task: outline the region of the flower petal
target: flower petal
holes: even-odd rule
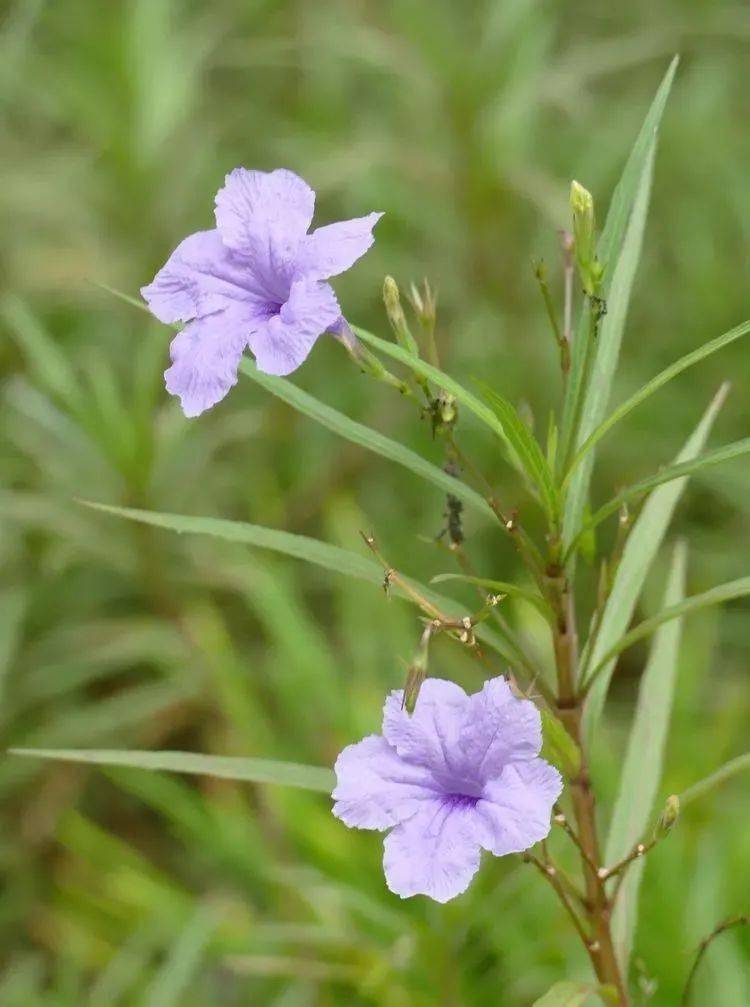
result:
[[[525,850],[546,837],[550,831],[552,807],[562,791],[562,779],[556,769],[540,758],[507,765],[498,779],[485,785],[482,799],[477,802],[475,811],[482,823],[482,836],[480,841],[483,848],[498,856]]]
[[[184,414],[189,417],[197,416],[221,400],[237,381],[237,372],[241,357],[251,331],[265,322],[265,316],[257,316],[248,311],[227,310],[191,321],[176,336],[169,347],[173,365],[164,372],[167,391],[180,398]]]
[[[249,258],[255,270],[280,302],[284,302],[295,258],[301,243],[311,223],[314,209],[315,193],[298,175],[283,168],[269,173],[237,168],[226,176],[225,185],[217,194],[215,214],[218,229],[225,245]]]
[[[296,369],[307,357],[317,338],[340,317],[340,308],[330,285],[310,279],[296,280],[292,285],[288,300],[283,305],[279,314],[274,316],[250,340],[250,347],[255,356],[258,369],[268,374],[285,375]]]
[[[444,903],[465,891],[479,866],[480,850],[477,826],[474,810],[470,803],[448,798],[437,798],[423,805],[413,817],[394,828],[384,841],[384,869],[388,888],[394,893],[404,898],[423,893],[438,902]]]
[[[151,283],[140,290],[153,314],[161,321],[168,324],[191,320],[240,303],[259,308],[269,303],[269,298],[250,270],[247,262],[227,248],[222,242],[218,230],[196,232],[180,243]]]
[[[471,764],[478,779],[483,781],[498,776],[508,763],[534,758],[541,751],[542,739],[541,720],[539,712],[533,702],[515,696],[506,680],[500,676],[487,681],[481,691],[470,696],[465,723],[461,730],[459,744]]]
[[[401,690],[392,691],[385,702],[383,721],[383,735],[404,759],[414,764],[428,767],[440,776],[453,775],[462,769],[456,765],[456,758],[462,756],[457,747],[459,732],[470,699],[462,689],[451,681],[433,678],[428,678],[421,687],[415,710],[410,716],[403,707],[403,694]]]
[[[385,829],[409,818],[426,802],[435,798],[434,782],[426,769],[407,765],[380,735],[373,735],[343,749],[335,764],[337,783],[332,795],[335,801],[333,814],[349,826],[367,829]]]
[[[383,214],[374,212],[366,216],[323,226],[306,235],[300,247],[296,263],[296,271],[300,276],[306,275],[324,279],[340,274],[350,268],[374,243],[373,228]]]

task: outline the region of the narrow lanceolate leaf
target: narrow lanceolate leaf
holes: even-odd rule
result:
[[[554,619],[554,614],[551,608],[542,596],[534,591],[522,588],[512,583],[508,582],[456,573],[439,574],[432,578],[430,582],[436,584],[451,581],[458,581],[473,584],[495,594],[503,594],[523,600],[534,606],[546,619]]]
[[[265,759],[201,755],[196,753],[169,751],[135,751],[68,749],[41,749],[11,749],[10,754],[34,758],[108,766],[113,766],[210,776],[246,782],[283,785],[325,793],[331,793],[335,782],[333,771],[325,768]]]
[[[83,505],[111,515],[181,533],[205,535],[260,548],[283,554],[338,573],[382,585],[384,573],[380,564],[367,556],[312,538],[248,523],[210,517],[178,515],[127,508],[80,500]],[[454,600],[440,595],[410,578],[405,578],[423,597],[451,618],[460,617],[467,614],[461,605]],[[483,623],[476,628],[476,636],[513,664],[517,664],[517,654],[499,633]],[[392,584],[392,592],[405,599],[409,597],[397,584]]]
[[[583,660],[584,666],[600,663],[603,656],[623,634],[629,625],[648,573],[662,543],[678,502],[687,484],[687,477],[658,486],[648,497],[628,537],[593,645],[587,645]],[[703,447],[726,396],[728,386],[721,386],[697,427],[674,460],[679,463],[695,457]],[[601,714],[615,663],[613,659],[605,664],[590,691],[585,710],[585,726],[588,740]]]
[[[612,279],[619,259],[634,204],[643,182],[644,174],[649,173],[656,135],[672,85],[678,62],[677,56],[672,61],[656,93],[612,197],[604,228],[597,246],[597,256],[605,267],[605,297],[610,296]],[[559,458],[567,458],[574,438],[576,419],[585,390],[583,386],[586,356],[590,352],[588,322],[584,311],[573,340],[571,370],[565,399]]]
[[[554,984],[542,997],[535,1001],[532,1007],[582,1007],[593,996],[598,996],[601,1001],[606,1004],[618,1004],[617,994],[612,987],[572,981],[562,981]]]
[[[495,520],[495,515],[488,503],[481,495],[461,481],[429,462],[420,455],[374,430],[353,420],[321,402],[287,380],[261,373],[249,359],[242,362],[242,370],[245,375],[299,411],[343,438],[408,469],[422,478],[432,483],[444,492],[454,495],[486,517]]]
[[[603,423],[595,429],[582,446],[569,466],[564,485],[569,482],[573,472],[589,451],[619,422],[644,401],[678,375],[707,357],[737,340],[750,332],[750,319],[721,335],[681,358],[663,370],[613,411]]]
[[[633,484],[622,491],[600,508],[585,522],[580,534],[590,531],[609,517],[621,510],[622,505],[637,499],[658,486],[740,457],[750,453],[750,437],[704,453],[690,460],[663,467],[655,473]]]
[[[650,196],[655,145],[655,139],[649,148],[621,252],[614,267],[607,299],[607,313],[601,321],[597,343],[591,348],[593,363],[583,396],[583,403],[580,420],[575,433],[576,448],[583,443],[604,418],[618,360],[631,292],[641,252]],[[567,488],[563,525],[563,542],[566,549],[578,534],[587,502],[593,464],[593,451],[590,451],[576,470]]]
[[[750,751],[729,761],[707,777],[691,786],[679,796],[680,806],[684,807],[689,803],[704,796],[716,787],[721,785],[739,773],[750,770]]]
[[[179,1007],[179,1003],[184,1003],[184,996],[200,968],[201,962],[207,946],[220,921],[218,914],[209,906],[200,906],[178,935],[165,959],[157,969],[144,992],[142,1001],[143,1007]]]
[[[510,439],[502,422],[487,405],[452,378],[437,368],[423,360],[415,358],[396,344],[383,340],[369,332],[353,325],[352,329],[359,338],[379,352],[396,360],[455,397],[457,401],[472,413],[501,439],[507,448],[509,459],[515,467],[520,468],[520,460],[516,458]],[[531,479],[532,473],[524,473]]]
[[[557,519],[559,510],[559,499],[557,487],[545,456],[538,442],[510,402],[486,385],[481,384],[482,393],[501,423],[515,454],[536,491],[547,513],[553,521]]]
[[[681,620],[678,618],[661,626],[654,636],[648,661],[640,682],[637,704],[606,847],[605,864],[620,862],[642,838],[651,819],[663,769],[664,752],[673,702],[681,634]],[[644,861],[639,860],[632,864],[621,886],[612,920],[613,936],[621,966],[626,974],[636,927],[638,897]],[[677,606],[684,599],[687,548],[681,542],[675,549],[664,598],[665,607]]]
[[[593,666],[584,684],[589,685],[598,677],[611,659],[640,640],[649,636],[660,626],[673,620],[705,608],[750,595],[750,577],[744,577],[715,587],[703,593],[686,598],[680,603],[667,607],[654,616],[641,622],[617,641],[603,656],[599,664]]]

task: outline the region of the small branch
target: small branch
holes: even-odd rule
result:
[[[547,281],[546,270],[543,262],[539,261],[535,264],[534,271],[545,306],[552,331],[560,353],[560,363],[563,379],[567,378],[570,368],[570,349],[569,342],[564,333],[560,329],[557,319],[555,309]]]
[[[569,347],[572,343],[573,283],[574,275],[573,235],[564,230],[561,234],[561,245],[563,253],[564,297],[563,336]]]
[[[655,838],[647,843],[639,843],[635,845],[628,855],[619,862],[610,868],[602,867],[598,869],[598,876],[603,883],[607,881],[611,878],[619,875],[618,888],[627,869],[633,862],[647,854],[658,842],[658,838]]]
[[[487,617],[483,609],[474,616],[466,616],[460,619],[454,619],[444,613],[418,590],[403,576],[389,564],[378,548],[374,538],[371,534],[360,532],[362,539],[383,567],[384,573],[383,587],[388,594],[392,585],[396,585],[433,620],[432,632],[447,631],[462,643],[468,646],[475,655],[486,664],[486,658],[477,643],[473,630],[476,621],[481,621]],[[489,599],[485,607],[488,611],[491,607]]]
[[[559,878],[557,869],[552,863],[544,863],[530,853],[526,852],[520,855],[523,861],[533,864],[553,888],[570,918],[584,945],[592,956],[596,952],[591,948],[592,940],[585,930],[582,922],[573,907]]]
[[[736,926],[750,925],[750,915],[738,915],[722,922],[705,938],[700,943],[694,962],[688,975],[680,1002],[680,1007],[687,1007],[696,973],[711,943],[724,932]]]
[[[560,809],[558,805],[555,805],[555,813],[552,822],[563,829],[577,848],[591,869],[598,874],[599,869],[597,865],[591,858],[588,852],[583,845],[578,835],[572,827],[566,816]]]

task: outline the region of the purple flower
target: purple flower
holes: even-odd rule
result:
[[[187,322],[170,345],[172,365],[165,373],[167,391],[180,397],[185,416],[196,416],[220,401],[237,381],[237,371],[244,348],[249,346],[261,371],[284,376],[303,363],[319,335],[337,322],[342,315],[332,287],[323,281],[348,269],[373,243],[372,229],[382,214],[378,213],[321,227],[308,234],[313,215],[315,193],[300,177],[284,168],[267,173],[238,168],[229,174],[216,197],[216,228],[191,235],[178,246],[151,284],[140,290],[152,313],[163,323]]]
[[[372,735],[342,751],[337,760],[334,814],[350,827],[390,831],[384,842],[384,870],[389,889],[403,898],[422,893],[442,903],[465,891],[477,870],[482,848],[497,856],[526,850],[549,834],[551,810],[563,787],[559,772],[538,756],[542,741],[540,715],[532,702],[515,697],[504,677],[488,680],[481,691],[469,696],[454,682],[429,678],[422,687],[414,714],[410,716],[402,708],[402,690],[392,692],[385,702],[382,735]]]

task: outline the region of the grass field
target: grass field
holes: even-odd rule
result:
[[[233,543],[172,534],[84,508],[77,500],[237,519],[318,537],[363,554],[359,530],[374,531],[390,562],[422,580],[454,567],[434,539],[443,526],[443,497],[410,473],[335,437],[246,379],[212,413],[188,422],[162,387],[169,331],[100,286],[135,294],[185,234],[210,225],[213,195],[230,168],[289,166],[318,189],[318,222],[384,210],[372,253],[335,284],[348,318],[385,337],[388,332],[379,292],[386,272],[403,286],[427,276],[439,291],[438,339],[444,368],[467,383],[478,374],[524,410],[542,431],[561,391],[556,354],[535,283],[531,260],[545,258],[556,298],[562,297],[557,230],[566,225],[569,179],[584,182],[603,210],[658,81],[675,51],[682,60],[661,133],[651,211],[613,399],[617,403],[669,362],[750,315],[750,127],[747,110],[750,10],[740,3],[640,0],[612,7],[587,0],[317,0],[123,0],[112,2],[7,0],[0,24],[0,216],[4,238],[0,259],[0,726],[4,747],[160,748],[267,757],[330,767],[341,747],[377,729],[384,691],[399,686],[420,632],[416,615],[374,586]],[[349,831],[331,816],[329,800],[303,791],[124,769],[98,769],[5,756],[0,763],[0,930],[2,1007],[332,1007],[336,1005],[526,1007],[557,978],[587,976],[587,964],[550,892],[530,869],[513,859],[487,860],[472,891],[449,906],[395,899],[384,887],[379,836]],[[645,1004],[676,1005],[696,945],[720,920],[750,908],[748,775],[697,801],[647,863],[636,947]],[[662,795],[681,791],[750,746],[750,608],[739,601],[686,622]],[[602,443],[592,494],[597,504],[672,458],[725,377],[733,384],[711,444],[747,437],[750,426],[750,353],[742,341],[664,388]],[[680,506],[671,539],[687,538],[690,593],[748,574],[750,475],[742,459],[695,478]],[[323,340],[293,381],[338,409],[442,463],[441,453],[411,404],[357,372],[334,340]],[[593,769],[606,808],[617,787],[628,720],[646,650],[638,646],[620,661]],[[750,932],[729,932],[710,949],[697,983],[694,1004],[745,1007],[750,1003]],[[518,573],[514,554],[486,521],[466,513],[467,551],[485,574],[509,581]],[[524,501],[490,438],[466,420],[466,440],[503,500]],[[478,688],[477,668],[446,642],[437,642],[433,672]],[[666,554],[649,583],[640,615],[656,607],[666,571]],[[509,612],[533,646],[541,646],[538,626],[511,605]]]

